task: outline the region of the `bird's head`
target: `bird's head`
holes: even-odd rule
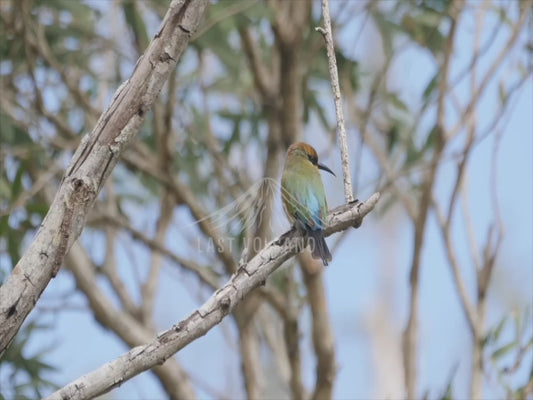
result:
[[[336,176],[328,167],[318,162],[318,156],[316,150],[310,145],[306,143],[302,142],[298,142],[291,145],[288,150],[287,155],[288,158],[293,158],[302,160],[306,162],[309,162],[313,165],[318,168],[326,171]]]

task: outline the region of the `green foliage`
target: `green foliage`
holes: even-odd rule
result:
[[[384,13],[377,9],[371,14],[374,21],[379,31],[384,53],[386,57],[390,57],[393,53],[394,39],[395,35],[399,29],[398,25],[392,20]]]
[[[310,89],[305,92],[304,96],[304,101],[305,105],[303,118],[306,123],[309,122],[311,114],[315,112],[323,128],[328,132],[331,128],[331,123],[328,119],[323,106],[319,101],[320,96],[320,92]]]
[[[3,145],[3,149],[5,149],[4,145],[5,146],[26,146],[31,144],[32,140],[29,135],[27,131],[23,129],[4,112],[0,108],[0,141]]]
[[[337,66],[339,70],[340,78],[341,82],[345,84],[349,83],[353,92],[357,93],[359,91],[361,83],[360,82],[360,69],[359,62],[348,57],[343,53],[339,50],[336,51]],[[329,79],[329,74],[325,79]]]
[[[532,384],[533,380],[533,363],[531,362],[533,358],[533,318],[531,306],[519,312],[518,311],[509,316],[504,317],[487,332],[482,342],[487,365],[486,369],[490,369],[491,375],[506,389],[506,398],[515,399],[521,399],[525,398],[526,388]],[[520,369],[529,371],[527,380],[517,383],[513,376]]]
[[[58,61],[64,65],[81,65],[88,64],[90,59],[91,53],[87,51],[86,44],[89,40],[93,42],[97,37],[95,30],[96,18],[98,14],[95,10],[82,2],[75,2],[67,0],[37,0],[34,5],[34,12],[38,15],[47,15],[51,14],[54,18],[50,21],[44,21],[44,31],[47,42]]]
[[[441,392],[441,393],[436,396],[430,396],[430,393],[428,389],[423,395],[423,399],[427,400],[428,399],[435,398],[439,400],[452,400],[454,399],[453,392],[453,381],[457,371],[457,364],[453,369],[453,370],[448,379],[445,387]]]
[[[54,174],[56,161],[60,165],[62,157],[69,154],[63,148],[58,148],[57,142],[66,145],[75,138],[68,131],[76,135],[86,127],[86,111],[75,100],[60,76],[63,73],[70,77],[75,88],[83,80],[93,86],[93,94],[87,94],[88,99],[94,97],[98,84],[90,67],[96,52],[101,52],[106,40],[96,30],[98,11],[83,2],[66,0],[36,0],[20,2],[2,2],[2,22],[0,26],[0,53],[2,100],[0,111],[0,283],[4,281],[19,260],[29,237],[33,235],[50,207],[42,196],[28,189],[35,188],[36,180],[41,176],[40,189],[52,189],[59,182],[60,176]],[[44,361],[48,347],[30,355],[31,344],[50,327],[29,323],[22,328],[5,354],[0,360],[0,398],[39,398],[57,387],[48,378],[56,369]],[[41,106],[47,109],[51,117],[64,121],[65,130],[61,130],[42,114]],[[84,93],[80,87],[79,92],[84,97]]]
[[[0,399],[29,398],[40,398],[52,389],[56,389],[59,387],[50,380],[45,377],[56,370],[56,368],[44,361],[45,356],[54,347],[51,345],[30,356],[26,356],[28,342],[41,332],[51,328],[48,326],[30,322],[21,329],[11,345],[0,360]]]
[[[122,0],[122,6],[125,17],[125,21],[130,28],[134,36],[135,40],[136,47],[141,51],[146,48],[149,42],[149,39],[145,23],[140,12],[139,13],[137,2],[130,0]]]
[[[442,21],[442,16],[438,13],[427,11],[413,15],[404,15],[402,22],[405,31],[411,38],[415,42],[431,51],[432,53],[437,54],[442,52],[444,44],[444,37],[439,28]]]
[[[21,255],[21,246],[27,234],[33,232],[48,210],[48,206],[38,199],[24,194],[32,179],[32,171],[43,166],[44,154],[38,150],[39,146],[34,143],[29,135],[18,124],[0,110],[0,143],[2,143],[2,150],[0,154],[0,261],[0,271],[6,276],[19,259]],[[10,154],[13,152],[21,154],[17,156]]]
[[[425,107],[429,102],[437,87],[440,77],[440,70],[438,70],[435,74],[434,76],[429,82],[423,92],[422,95],[423,103]]]

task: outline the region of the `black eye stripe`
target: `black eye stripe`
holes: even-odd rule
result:
[[[310,160],[312,164],[316,165],[318,162],[318,158],[317,156],[309,155],[308,154],[308,159]]]

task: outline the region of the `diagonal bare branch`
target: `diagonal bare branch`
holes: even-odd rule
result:
[[[73,157],[50,209],[33,241],[6,281],[0,288],[0,356],[3,354],[51,279],[56,276],[68,251],[81,232],[88,212],[107,178],[116,164],[122,151],[136,136],[147,112],[151,108],[161,89],[189,42],[191,33],[196,31],[208,0],[173,0],[160,28],[144,54],[139,60],[130,78],[118,88],[110,105],[104,112],[90,135],[84,138]]]
[[[111,330],[130,347],[141,345],[153,337],[156,331],[148,327],[122,310],[116,308],[98,286],[93,266],[85,251],[79,244],[74,244],[66,259],[66,263],[76,279],[78,288],[85,294],[96,319],[100,323]],[[164,365],[156,367],[153,371],[168,394],[174,398],[195,399],[194,390],[185,371],[175,358]]]
[[[218,290],[199,308],[188,317],[161,334],[150,343],[134,348],[120,357],[85,375],[49,396],[48,399],[69,400],[91,398],[103,394],[144,371],[162,363],[186,345],[205,334],[225,317],[254,289],[266,281],[267,277],[292,256],[303,249],[303,239],[297,231],[291,230],[270,243],[246,264],[241,266],[226,284]],[[328,223],[324,233],[328,236],[338,231],[360,226],[364,217],[373,210],[379,199],[380,193],[376,193],[364,202],[345,205],[330,211],[328,215]]]

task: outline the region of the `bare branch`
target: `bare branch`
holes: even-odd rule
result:
[[[341,152],[341,156],[343,171],[345,197],[346,203],[350,203],[354,201],[353,188],[352,188],[348,149],[345,126],[344,125],[344,117],[342,103],[335,52],[332,34],[331,21],[329,11],[329,4],[328,0],[322,0],[322,10],[324,22],[324,27],[314,28],[321,33],[325,38],[329,70],[331,78],[331,84],[334,97],[336,116],[340,142]]]
[[[206,33],[219,23],[236,15],[243,13],[250,8],[254,7],[258,2],[257,0],[251,0],[251,1],[228,3],[224,10],[208,19],[197,32],[193,35],[192,40],[194,41]]]
[[[268,102],[272,102],[275,95],[278,91],[276,82],[273,78],[274,73],[270,69],[269,67],[262,62],[257,45],[254,41],[248,27],[242,27],[239,31],[244,52],[248,59],[255,85],[262,97],[263,103],[268,104]]]
[[[303,246],[302,237],[295,231],[289,231],[279,239],[271,242],[248,263],[241,266],[226,284],[218,290],[198,309],[185,319],[160,335],[153,341],[143,346],[136,347],[115,360],[80,378],[51,395],[48,399],[66,400],[91,398],[107,392],[135,375],[162,363],[192,341],[205,334],[226,316],[255,288],[262,284],[270,274],[280,267],[282,263],[301,250]],[[379,193],[375,193],[365,202],[341,206],[329,212],[325,234],[328,235],[352,227],[360,226],[364,217],[374,208],[380,198]]]
[[[511,35],[481,80],[481,82],[473,93],[468,105],[464,110],[456,125],[447,133],[448,137],[453,138],[462,128],[467,122],[474,111],[479,99],[495,75],[495,73],[504,61],[518,38],[527,19],[530,14],[529,10],[525,9],[521,11],[521,15],[517,22],[513,25],[513,29]]]
[[[128,314],[116,308],[98,286],[93,267],[86,253],[79,244],[74,244],[67,256],[66,261],[76,280],[77,286],[85,295],[97,321],[111,330],[130,347],[138,346],[150,340],[156,334],[155,330],[148,328]],[[195,395],[191,384],[185,372],[176,359],[171,359],[168,364],[154,368],[154,372],[167,393],[173,398],[194,399]]]
[[[125,311],[130,315],[135,317],[139,315],[139,310],[135,302],[128,291],[118,272],[115,254],[116,230],[111,226],[104,227],[105,235],[106,249],[105,253],[106,255],[101,270],[103,274],[108,280],[119,299]]]
[[[140,58],[129,80],[118,88],[109,108],[103,113],[92,133],[84,138],[70,163],[58,192],[35,238],[4,284],[0,288],[0,355],[4,352],[51,279],[56,276],[69,249],[82,231],[87,214],[107,178],[116,164],[122,151],[136,136],[146,113],[152,106],[167,78],[189,42],[191,32],[195,32],[208,0],[173,0],[159,30],[151,42],[144,56]]]
[[[412,220],[416,220],[417,210],[416,204],[400,186],[397,178],[395,175],[395,170],[393,165],[391,165],[386,153],[380,147],[373,135],[366,134],[366,143],[373,153],[380,165],[387,178],[388,184],[396,197],[400,200],[404,208]]]
[[[474,307],[468,297],[465,285],[459,270],[459,264],[452,246],[451,237],[451,233],[449,225],[449,221],[444,216],[438,204],[434,198],[433,203],[445,245],[446,252],[451,269],[453,278],[457,288],[462,307],[472,334],[474,338],[479,337],[480,332],[478,326]]]
[[[419,275],[421,263],[421,256],[434,183],[440,161],[446,144],[445,123],[445,95],[448,85],[448,79],[449,67],[453,50],[457,21],[462,5],[460,1],[452,1],[450,12],[451,23],[444,50],[441,77],[439,84],[439,93],[437,111],[437,127],[435,152],[431,161],[430,169],[426,174],[418,207],[418,214],[414,221],[415,229],[413,254],[409,278],[411,289],[411,294],[409,306],[409,317],[407,326],[403,334],[403,352],[407,398],[416,398],[416,371],[419,301]]]
[[[287,270],[285,286],[285,303],[286,313],[283,322],[283,329],[286,351],[289,360],[290,370],[289,385],[291,389],[291,394],[293,399],[306,399],[307,395],[302,380],[302,369],[300,345],[300,337],[301,335],[299,321],[299,314],[300,308],[298,302],[298,297],[296,294],[296,287],[294,273],[294,269]]]
[[[151,258],[151,264],[147,278],[141,287],[142,301],[140,309],[143,321],[149,321],[153,312],[155,297],[158,285],[160,272],[162,263],[162,254],[158,252],[153,252]],[[160,207],[160,215],[157,222],[156,234],[154,240],[158,243],[164,243],[168,228],[172,220],[173,205],[171,202],[171,197],[166,190],[161,194]]]
[[[224,264],[227,272],[231,273],[235,270],[237,266],[230,251],[229,246],[225,246],[224,236],[217,227],[210,223],[208,216],[202,208],[199,201],[193,191],[176,176],[171,176],[158,168],[154,155],[142,144],[142,143],[136,142],[132,149],[138,154],[133,154],[133,152],[125,152],[122,158],[126,165],[142,172],[157,179],[175,198],[177,203],[185,203],[189,208],[194,218],[198,221],[198,225],[204,234],[213,240],[219,247],[218,256]]]
[[[299,258],[302,272],[307,291],[307,298],[311,310],[312,320],[312,335],[313,345],[317,359],[315,388],[312,396],[312,400],[331,399],[333,392],[333,385],[336,374],[336,367],[334,347],[334,337],[327,306],[326,295],[324,284],[322,267],[317,268],[317,262],[310,257],[309,253],[303,253]]]
[[[233,314],[238,326],[239,334],[239,346],[241,358],[241,369],[247,396],[249,399],[257,399],[262,397],[263,387],[263,376],[260,359],[260,351],[259,338],[255,329],[254,322],[254,317],[260,305],[260,299],[256,296],[249,296],[235,308]]]
[[[130,233],[133,238],[143,243],[153,251],[159,253],[178,265],[185,269],[195,273],[202,282],[214,290],[218,285],[218,280],[216,275],[204,267],[191,260],[181,257],[170,250],[159,242],[148,237],[142,232],[136,229],[126,221],[114,215],[98,211],[93,223],[97,223],[101,219],[112,225],[119,227]]]

